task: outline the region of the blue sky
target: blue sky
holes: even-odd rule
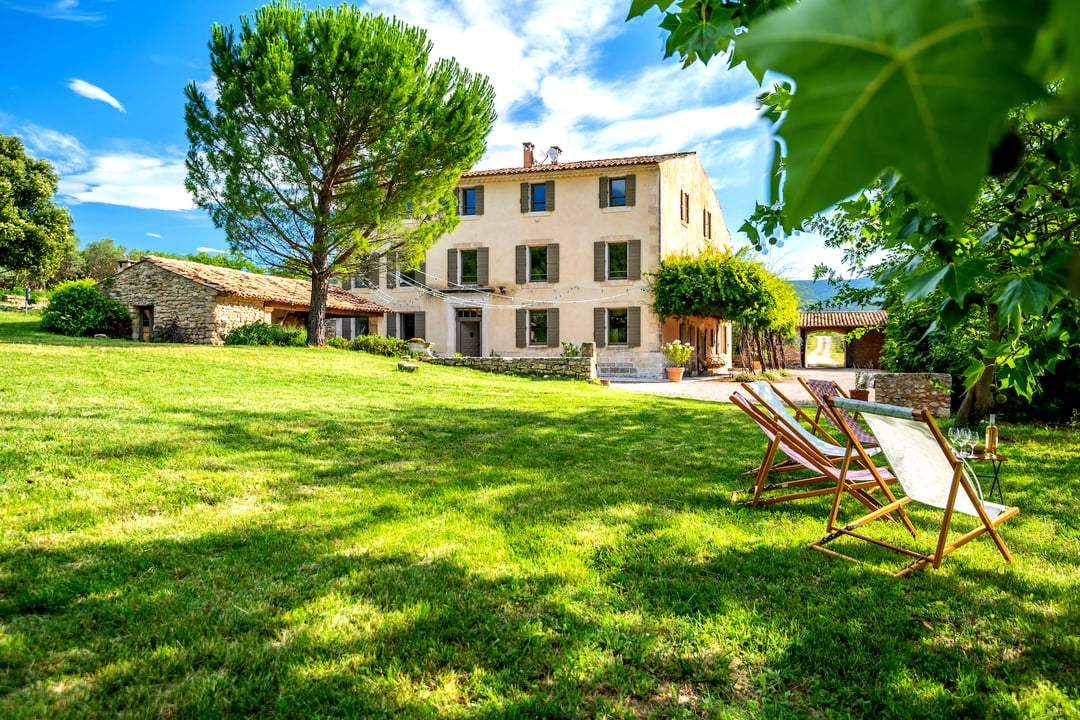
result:
[[[183,87],[192,82],[212,87],[207,44],[212,23],[233,24],[262,5],[256,0],[199,0],[151,2],[144,0],[0,0],[0,133],[21,135],[31,153],[51,160],[62,176],[59,200],[70,207],[82,243],[108,236],[129,248],[188,253],[203,248],[226,249],[226,238],[192,202],[183,187],[185,140]],[[426,28],[438,55],[456,57],[463,66],[491,77],[499,118],[478,169],[520,165],[522,141],[534,142],[538,149],[559,145],[565,161],[696,150],[714,185],[729,229],[735,233],[756,202],[765,199],[770,148],[768,129],[755,108],[756,83],[745,69],[726,70],[717,62],[684,70],[675,58],[663,62],[663,44],[655,15],[624,23],[630,0],[373,0],[359,5]],[[814,263],[836,259],[811,238],[797,238],[769,256],[775,268],[791,278],[808,278]]]

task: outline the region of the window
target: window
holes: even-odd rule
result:
[[[459,284],[465,285],[470,284],[474,285],[478,283],[478,254],[476,249],[471,250],[461,250],[459,254],[460,266],[460,279]]]
[[[461,215],[476,215],[476,188],[461,189]]]
[[[527,279],[531,282],[546,282],[548,279],[548,250],[547,246],[530,246],[528,251],[529,274]]]
[[[547,209],[546,194],[546,183],[538,183],[530,185],[530,211],[543,211]]]
[[[607,242],[599,241],[594,244],[594,281],[601,282],[612,280],[641,280],[641,241],[636,238],[624,241]]]
[[[607,250],[608,254],[607,263],[608,270],[607,275],[608,279],[628,279],[628,244],[624,242],[622,243],[607,243]]]
[[[624,344],[628,344],[628,314],[627,309],[609,309],[607,313],[608,322],[607,325],[607,344],[611,345]]]
[[[401,339],[410,339],[416,336],[416,322],[415,313],[403,313],[399,315],[401,323]]]
[[[537,212],[550,212],[555,210],[555,181],[550,181],[538,183],[521,183],[520,209],[522,213]]]
[[[703,236],[708,239],[712,239],[712,223],[711,225],[712,214],[707,208],[703,208]]]
[[[355,336],[369,335],[371,330],[370,323],[370,318],[365,316],[366,317],[359,317],[355,318]]]
[[[426,332],[425,312],[416,312],[414,313],[400,313],[387,315],[387,336],[400,338],[406,340],[416,337],[423,338]]]
[[[402,286],[422,287],[426,282],[426,262],[421,261],[418,268],[399,272],[399,281]]]
[[[619,207],[626,206],[626,178],[611,178],[610,183],[609,205],[613,207]]]
[[[548,345],[548,315],[546,310],[530,310],[528,313],[529,333],[528,340],[529,345]]]
[[[690,220],[690,196],[688,192],[680,190],[680,220],[685,224],[689,224]]]

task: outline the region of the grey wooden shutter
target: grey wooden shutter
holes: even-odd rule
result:
[[[515,282],[520,285],[526,284],[528,280],[527,264],[528,248],[524,245],[517,245],[515,248]]]
[[[601,282],[607,280],[607,243],[600,241],[594,242],[594,281]]]
[[[389,338],[396,338],[398,334],[397,330],[398,322],[398,315],[388,313],[385,315],[386,321],[386,336]]]
[[[639,280],[641,277],[641,241],[637,239],[628,240],[627,254],[628,254],[627,263],[628,279],[633,280]]]
[[[425,312],[416,312],[414,315],[414,328],[415,336],[422,339],[426,339],[426,317]]]
[[[550,347],[560,347],[559,330],[559,308],[547,309],[547,336],[548,340],[547,345]]]
[[[634,206],[636,201],[636,176],[631,174],[625,177],[625,190],[626,206]]]
[[[415,275],[415,280],[418,285],[425,286],[427,285],[426,270],[426,261],[422,260],[419,265],[419,267]]]
[[[456,204],[456,214],[461,217],[462,213],[462,193],[460,188],[455,188],[453,192],[455,198]]]
[[[526,347],[528,339],[528,311],[524,309],[518,309],[516,312],[516,347]]]
[[[522,213],[526,213],[530,211],[530,183],[520,183],[520,209]]]
[[[609,206],[610,179],[607,177],[600,177],[599,182],[599,208],[605,208]]]
[[[640,347],[641,343],[641,307],[629,307],[627,312],[628,328],[628,345],[632,347]]]
[[[547,247],[547,282],[552,283],[559,283],[559,244],[549,244]]]
[[[371,255],[368,261],[368,265],[366,269],[367,281],[370,287],[374,288],[378,288],[379,284],[379,274],[378,255]]]
[[[489,281],[489,273],[488,269],[489,265],[489,253],[486,247],[477,248],[477,284],[482,287],[487,286]]]
[[[479,186],[475,188],[475,215],[484,215],[484,186]]]
[[[397,287],[398,261],[397,252],[387,254],[386,286],[389,290]]]
[[[594,341],[599,348],[607,345],[607,309],[598,307],[594,309]]]
[[[346,340],[351,340],[353,335],[353,318],[341,318],[341,331],[340,336]]]
[[[555,180],[550,180],[545,183],[546,187],[546,193],[545,210],[550,212],[555,210]]]
[[[454,286],[459,285],[458,261],[459,255],[458,250],[450,248],[447,252],[447,275],[446,282],[448,286]]]

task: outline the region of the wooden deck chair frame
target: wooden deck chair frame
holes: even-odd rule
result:
[[[801,376],[797,379],[817,405],[817,411],[814,417],[814,421],[819,421],[823,416],[828,424],[844,437],[846,443],[846,435],[843,428],[845,424],[853,428],[860,441],[867,447],[877,445],[876,439],[857,424],[858,413],[853,415],[842,409],[826,403],[825,399],[829,395],[823,395],[814,387],[812,382]],[[849,399],[848,395],[834,380],[818,380],[816,382],[831,385],[834,391],[831,396]]]
[[[895,510],[902,512],[902,507],[916,500],[909,496],[892,500],[842,528],[837,525],[839,507],[845,490],[844,475],[850,471],[850,464],[846,461],[841,469],[827,525],[828,534],[808,546],[814,549],[854,562],[861,561],[826,547],[827,543],[841,536],[853,537],[897,552],[912,558],[912,562],[892,575],[899,577],[929,566],[938,569],[946,556],[985,533],[989,533],[1005,561],[1012,563],[1012,557],[997,529],[999,525],[1019,513],[1019,509],[985,502],[980,498],[966,472],[964,462],[957,458],[928,410],[917,410],[848,399],[828,398],[827,403],[840,406],[849,411],[861,412],[864,418],[871,414],[911,421],[925,426],[951,468],[951,478],[934,553],[923,553],[871,537],[856,531],[862,526]],[[950,529],[960,491],[964,493],[974,513],[964,510],[959,511],[978,517],[980,525],[949,543]],[[848,432],[849,454],[869,458],[865,448],[854,435]],[[890,454],[890,445],[886,443],[881,446],[887,458]],[[908,522],[908,528],[914,538],[919,535]],[[903,488],[905,479],[898,471],[897,478]],[[880,469],[873,466],[868,472],[876,475]],[[996,513],[992,519],[987,511],[988,507]],[[882,440],[881,432],[877,432],[878,441]]]
[[[763,405],[768,411],[762,409],[736,391],[731,396],[731,401],[750,416],[769,440],[766,458],[755,479],[754,486],[746,493],[752,493],[752,498],[747,504],[751,506],[763,505],[843,492],[850,494],[872,511],[882,506],[870,493],[877,489],[883,489],[888,500],[896,500],[887,487],[893,479],[887,468],[876,468],[874,473],[864,470],[851,470],[844,476],[829,458],[778,419],[767,405]],[[780,451],[801,468],[819,473],[816,477],[768,484],[768,467]],[[828,487],[799,490],[804,487],[828,483]],[[793,489],[797,492],[774,495],[764,494]]]
[[[802,436],[805,442],[809,436],[814,438],[808,443],[815,445],[819,453],[828,457],[833,465],[839,465],[844,456],[846,449],[802,408],[792,401],[771,383],[764,381],[757,381],[753,383],[741,383],[744,392],[793,433]],[[778,458],[775,452],[770,454],[767,449],[766,456],[758,466],[743,474],[756,477],[761,473],[763,468],[767,469],[767,474],[772,474],[804,469],[802,465],[788,458]],[[773,403],[761,392],[766,388],[777,398],[778,402]],[[801,421],[810,425],[813,431],[809,430],[802,426]],[[824,438],[815,436],[815,434],[823,434]],[[828,479],[821,476],[820,481]]]

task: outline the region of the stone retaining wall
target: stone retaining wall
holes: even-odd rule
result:
[[[875,401],[881,403],[919,409],[929,409],[933,416],[946,418],[951,415],[951,395],[952,379],[950,375],[945,373],[881,373],[875,375],[874,381]]]
[[[595,358],[535,357],[519,357],[515,358],[495,357],[421,357],[422,362],[438,365],[456,367],[467,367],[487,372],[507,374],[551,375],[586,380],[597,378]]]

